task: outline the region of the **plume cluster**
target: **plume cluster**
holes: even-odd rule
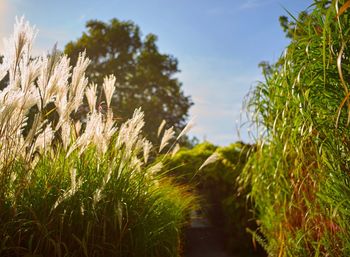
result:
[[[143,115],[140,109],[136,110],[132,118],[120,127],[118,132],[110,106],[115,88],[115,79],[113,75],[106,77],[102,86],[104,92],[107,109],[102,111],[101,104],[97,102],[97,84],[89,84],[85,72],[90,62],[85,53],[81,53],[74,67],[70,66],[70,60],[66,55],[60,54],[54,49],[52,53],[33,58],[31,54],[32,45],[37,31],[22,18],[16,20],[13,37],[5,41],[7,50],[4,55],[3,61],[0,67],[0,79],[4,78],[8,73],[9,77],[8,85],[0,92],[0,170],[18,158],[29,160],[33,158],[34,153],[47,151],[54,142],[62,142],[62,147],[66,150],[68,155],[77,150],[81,155],[88,146],[95,145],[99,153],[105,153],[113,135],[118,134],[116,146],[120,147],[125,145],[129,155],[135,146],[144,149],[146,162],[151,148],[150,142],[140,138],[140,134],[144,124]],[[85,96],[89,109],[82,127],[82,120],[71,118],[78,115],[84,103]],[[56,120],[49,117],[53,112],[59,116]],[[30,112],[36,112],[35,116],[30,118],[32,122],[28,122]]]
[[[111,102],[115,88],[115,77],[111,75],[105,78],[102,87],[105,104],[98,102],[98,85],[89,83],[85,73],[90,61],[84,52],[80,54],[75,66],[71,66],[69,57],[60,53],[54,48],[51,53],[36,57],[32,57],[31,50],[37,32],[35,28],[31,26],[22,18],[16,20],[13,36],[5,41],[6,49],[3,60],[0,66],[0,81],[8,75],[7,85],[0,92],[0,170],[5,177],[12,177],[16,174],[5,174],[13,163],[24,160],[33,170],[39,160],[39,156],[49,153],[55,156],[55,151],[64,151],[66,159],[74,153],[80,156],[88,149],[93,147],[99,156],[103,156],[110,148],[117,154],[113,157],[121,163],[120,171],[126,164],[130,170],[139,171],[146,166],[153,148],[152,144],[142,136],[142,129],[144,125],[144,115],[140,108],[135,110],[133,116],[118,128],[111,107]],[[159,148],[160,153],[174,137],[175,133],[172,126],[164,131]],[[78,189],[81,182],[75,182],[78,177],[73,166],[71,167],[73,176],[71,189],[66,192],[66,196],[73,195]],[[153,165],[143,170],[153,175],[162,165]],[[177,140],[189,130],[192,124],[188,124],[175,141],[167,153],[174,147]],[[158,130],[159,137],[165,126],[164,120]],[[107,183],[111,174],[107,174],[103,185]],[[99,195],[104,186],[96,194],[95,199],[100,199]],[[66,197],[61,198],[57,201],[55,207]],[[88,113],[83,115],[83,110],[88,109]]]
[[[81,53],[75,65],[71,64],[69,57],[59,52],[54,48],[51,53],[36,57],[31,56],[31,50],[37,31],[22,18],[16,20],[13,36],[5,41],[5,52],[0,67],[0,209],[1,216],[0,233],[0,256],[136,256],[175,256],[179,248],[180,231],[194,198],[188,194],[186,188],[174,185],[169,178],[165,177],[162,163],[153,157],[156,153],[153,145],[142,134],[144,123],[144,115],[139,107],[130,119],[117,126],[111,105],[115,89],[116,78],[112,75],[106,77],[102,85],[97,85],[89,82],[85,72],[90,62],[85,53]],[[174,136],[173,128],[164,131],[160,151],[167,146]],[[169,154],[172,147],[166,147]]]

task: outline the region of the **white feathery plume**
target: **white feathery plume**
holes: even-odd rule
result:
[[[78,137],[74,144],[71,147],[67,154],[67,156],[73,151],[78,148],[80,148],[79,154],[80,152],[80,154],[94,141],[93,139],[99,136],[101,124],[101,114],[95,112],[87,116],[86,127],[84,133]]]
[[[86,89],[88,82],[85,72],[90,62],[85,53],[80,54],[75,67],[71,69],[68,57],[64,55],[60,56],[55,53],[51,55],[44,55],[39,58],[31,59],[30,54],[33,40],[36,33],[23,18],[17,21],[13,38],[7,41],[10,51],[4,55],[3,62],[0,66],[0,81],[9,71],[10,77],[10,85],[0,92],[0,127],[7,129],[0,135],[1,144],[0,155],[0,163],[4,157],[4,153],[14,145],[19,148],[12,152],[15,159],[23,155],[29,160],[37,159],[33,158],[32,153],[37,150],[49,150],[55,135],[59,129],[63,146],[67,151],[67,157],[73,150],[78,150],[80,154],[90,145],[94,145],[99,153],[106,153],[110,140],[117,130],[110,107],[115,89],[115,76],[109,76],[104,79],[103,88],[108,109],[106,115],[96,110],[96,100],[97,86],[93,85]],[[136,171],[141,170],[141,165],[148,162],[150,151],[153,145],[141,136],[141,132],[144,125],[144,115],[141,109],[136,109],[132,118],[122,125],[118,134],[116,146],[126,147],[124,161],[129,163]],[[39,113],[35,118],[28,135],[24,139],[22,131],[27,119],[27,112],[36,104],[41,111],[49,102],[54,102],[59,118],[55,128],[41,117]],[[85,93],[89,106],[94,111],[87,115],[85,129],[81,132],[81,123],[75,123],[70,116],[81,106]],[[72,169],[71,180],[71,188],[64,193],[55,203],[54,208],[65,199],[75,193],[79,187],[79,181],[76,183],[76,171]],[[161,149],[165,147],[174,135],[173,128],[165,131],[161,143]],[[163,121],[158,132],[162,133],[166,122]],[[97,191],[95,196],[96,200],[101,197],[101,191]],[[143,161],[139,157],[143,150]]]
[[[56,60],[55,57],[43,57],[43,66],[40,72],[40,75],[38,81],[38,85],[42,98],[43,105],[42,108],[43,108],[49,103],[55,100],[56,96],[65,92],[68,84],[68,79],[70,75],[69,59],[65,56]],[[48,58],[53,58],[52,60]]]
[[[45,97],[45,93],[47,84],[49,79],[48,76],[49,71],[47,70],[51,69],[49,67],[49,61],[48,56],[42,56],[41,59],[41,63],[40,72],[38,80],[37,85],[40,91],[41,97]]]
[[[35,29],[30,27],[28,21],[26,24],[23,19],[16,19],[14,35],[9,39],[5,41],[5,49],[3,62],[0,69],[0,73],[1,80],[9,71],[10,81],[6,88],[0,92],[0,106],[2,106],[0,113],[0,124],[2,128],[6,128],[2,131],[1,140],[1,152],[11,152],[15,158],[23,155],[24,141],[22,134],[23,127],[27,119],[25,115],[31,107],[37,103],[38,97],[33,86],[33,82],[37,75],[37,71],[39,67],[38,62],[29,58],[32,42],[36,34]],[[10,155],[4,158],[12,158]]]
[[[34,151],[37,149],[41,150],[45,149],[44,150],[51,145],[54,136],[54,132],[52,129],[51,124],[47,124],[46,128],[38,135],[35,141],[35,143],[33,147]]]
[[[174,137],[175,133],[173,127],[170,128],[166,130],[165,131],[163,135],[159,149],[159,153],[160,152],[164,149],[164,147],[168,145],[169,141]]]
[[[74,124],[75,130],[76,135],[80,135],[80,133],[82,126],[82,124],[79,120]]]
[[[94,144],[97,148],[98,152],[103,153],[107,151],[108,145],[108,141],[109,139],[105,136],[104,132],[106,128],[105,129],[105,124],[103,121],[102,113],[95,112],[88,115],[86,123],[85,131],[81,134],[70,148],[67,154],[68,157],[74,150],[79,149],[79,154],[83,153],[90,144]],[[108,128],[113,131],[108,133],[114,133],[115,128],[111,127],[113,128]]]
[[[158,128],[157,136],[159,137],[164,128],[166,124],[166,121],[164,120],[163,119],[159,127]]]
[[[76,111],[77,111],[80,106],[82,105],[84,94],[84,90],[86,86],[88,83],[88,79],[84,77],[84,79],[82,79],[80,85],[77,89],[76,94],[73,101],[73,110]]]
[[[140,173],[141,171],[142,161],[136,156],[132,156],[131,161],[130,159],[130,164],[129,164],[131,169],[135,172]]]
[[[65,122],[69,122],[70,120],[70,114],[72,110],[72,101],[68,102],[67,93],[68,95],[68,87],[62,87],[58,92],[56,96],[55,102],[56,110],[59,115],[59,120],[57,124],[55,129],[58,130]]]
[[[113,119],[113,113],[111,112],[107,112],[106,117],[104,123],[103,133],[106,143],[107,144],[108,144],[112,136],[116,133],[117,129],[117,128]]]
[[[9,60],[4,58],[3,57],[2,63],[0,65],[0,81],[4,80],[3,79],[6,75],[9,69]]]
[[[36,30],[21,18],[16,20],[14,35],[5,42],[6,46],[3,62],[0,66],[0,78],[2,79],[8,71],[10,78],[9,83],[4,90],[0,91],[0,126],[4,129],[0,137],[1,143],[0,158],[4,157],[3,153],[7,152],[6,158],[13,158],[10,155],[14,158],[27,157],[36,149],[42,150],[47,148],[51,145],[54,134],[51,124],[47,124],[44,130],[40,132],[40,128],[44,127],[42,119],[35,118],[28,135],[25,139],[22,133],[28,118],[27,115],[29,110],[35,105],[42,107],[41,103],[43,99],[44,105],[48,102],[56,98],[60,90],[66,88],[69,76],[69,61],[67,57],[55,58],[49,63],[48,57],[32,58],[31,55],[32,42],[36,35]],[[37,85],[34,84],[37,80]]]
[[[0,92],[0,105],[4,107],[2,115],[6,114],[9,115],[13,115],[13,112],[17,111],[21,116],[27,112],[32,106],[36,104],[37,98],[38,98],[37,91],[35,88],[31,88],[30,92],[24,93],[21,89],[17,89],[5,88],[4,90]],[[17,120],[21,117],[17,116],[16,118]]]
[[[53,84],[55,83],[56,77],[51,77],[51,69],[53,69],[53,67],[51,67],[52,63],[50,61],[48,56],[44,56],[46,57],[42,57],[42,65],[40,70],[40,74],[38,80],[38,88],[40,93],[41,99],[41,104],[39,107],[41,111],[52,99],[55,92],[54,91]]]
[[[74,167],[71,171],[71,187],[74,192],[76,189],[76,170]]]
[[[110,75],[109,77],[105,77],[104,80],[103,87],[106,98],[106,102],[108,110],[110,107],[111,102],[115,89],[115,83],[116,79],[114,75]]]
[[[38,105],[39,101],[40,101],[40,97],[38,89],[35,87],[30,87],[27,92],[23,92],[23,101],[21,106],[21,110],[22,110],[24,115],[26,115],[33,106]]]
[[[91,84],[90,86],[86,88],[85,94],[88,102],[89,107],[91,112],[94,112],[96,108],[97,94],[97,85],[95,84]]]
[[[94,206],[102,199],[102,195],[101,193],[102,191],[99,187],[95,192],[93,196],[93,204]]]
[[[138,140],[140,136],[141,131],[144,125],[144,115],[140,108],[134,110],[134,112],[133,117],[122,124],[117,137],[116,146],[118,148],[125,144],[126,152],[126,156],[129,156],[132,152],[133,147],[134,147]]]
[[[31,45],[36,33],[34,28],[30,27],[28,22],[26,23],[23,18],[19,20],[16,17],[16,23],[14,27],[14,33],[12,37],[4,41],[6,50],[4,54],[3,62],[0,66],[0,80],[8,73],[9,75],[9,82],[5,88],[0,93],[0,125],[1,131],[0,140],[1,144],[0,153],[0,167],[4,163],[10,160],[24,156],[25,147],[24,146],[25,141],[22,134],[23,127],[27,120],[26,114],[30,107],[36,103],[37,97],[34,90],[29,90],[35,77],[35,71],[38,66],[30,58]],[[26,84],[26,90],[23,90],[22,83]]]
[[[41,60],[40,58],[36,58],[29,62],[28,62],[23,59],[21,61],[19,65],[19,69],[21,77],[20,78],[20,83],[21,89],[25,92],[29,91],[30,89],[34,87],[33,83],[39,75],[40,73]]]
[[[163,166],[162,162],[159,162],[149,168],[147,170],[147,174],[152,175],[152,176],[156,174],[162,170]]]
[[[10,86],[18,86],[18,81],[19,71],[17,68],[19,63],[22,58],[24,58],[26,62],[29,62],[31,49],[32,47],[32,43],[36,37],[37,31],[34,26],[32,28],[29,24],[29,22],[25,22],[24,17],[21,17],[19,20],[16,16],[16,21],[14,27],[14,31],[13,36],[6,40],[4,40],[4,46],[7,51],[4,52],[4,63],[9,66],[9,74]]]
[[[194,119],[191,119],[184,128],[181,132],[176,139],[176,141],[180,139],[181,137],[185,135],[193,128],[195,124],[193,120]]]
[[[213,154],[208,157],[204,163],[200,166],[199,170],[203,169],[206,166],[219,160],[220,159],[220,155],[216,152],[213,153]]]
[[[109,166],[108,169],[108,171],[103,180],[103,182],[102,186],[105,187],[105,186],[109,181],[111,177],[113,171],[112,166]]]
[[[103,121],[103,117],[101,113],[99,113],[98,116],[97,120],[96,118],[96,123],[94,127],[94,132],[92,135],[91,139],[91,143],[92,143],[97,146],[97,151],[100,153],[104,153],[107,151],[108,147],[108,143],[104,133],[105,129],[105,124]]]
[[[73,69],[71,87],[70,85],[69,94],[69,101],[73,101],[73,108],[76,112],[82,102],[84,94],[84,91],[88,83],[88,79],[85,76],[85,72],[90,62],[90,61],[86,56],[86,52],[83,52],[79,54],[78,59],[76,65]]]
[[[143,143],[143,149],[144,163],[147,164],[149,156],[150,151],[152,147],[152,143],[150,141],[146,140],[144,140]]]
[[[81,80],[84,76],[86,70],[90,62],[90,60],[86,57],[86,53],[85,51],[80,53],[79,54],[76,65],[75,66],[73,69],[71,86],[70,91],[70,96],[74,96],[80,85],[81,87]]]
[[[70,145],[71,139],[71,124],[68,122],[63,122],[61,128],[61,137],[64,149],[67,150],[69,145]]]
[[[176,144],[171,153],[171,155],[173,158],[176,154],[181,148],[179,144]]]
[[[55,78],[53,82],[49,81],[49,85],[55,89],[56,90],[53,90],[57,98],[57,95],[67,94],[68,82],[68,80],[71,74],[70,73],[71,68],[69,64],[70,60],[69,59],[66,55],[64,55],[59,58],[59,60],[56,65],[52,76],[51,77],[51,78]],[[53,84],[51,86],[50,82],[51,83]]]
[[[27,56],[29,62],[29,55],[31,52],[33,42],[38,32],[38,30],[34,27],[36,26],[31,26],[27,20],[26,22],[23,15],[21,18],[16,17],[16,22],[14,26],[14,37],[16,49],[17,52],[23,51]],[[23,49],[20,48],[21,44],[23,44],[24,41]]]
[[[27,119],[25,115],[27,106],[31,104],[32,97],[25,98],[24,96],[25,94],[19,89],[9,89],[7,88],[0,93],[0,128],[2,128],[2,131],[0,139],[1,141],[1,147],[0,151],[6,152],[6,149],[10,149],[15,154],[17,150],[22,149],[23,147],[22,132],[23,126]],[[15,144],[18,149],[12,149]]]
[[[139,135],[135,144],[133,148],[133,151],[138,154],[139,153],[142,151],[143,151],[144,143],[143,137],[140,135]]]

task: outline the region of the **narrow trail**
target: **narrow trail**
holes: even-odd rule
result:
[[[206,219],[202,217],[196,217],[192,219],[191,227],[186,231],[185,238],[186,243],[184,253],[184,257],[235,257],[228,254],[224,249],[224,240],[222,232],[218,228],[212,227]]]

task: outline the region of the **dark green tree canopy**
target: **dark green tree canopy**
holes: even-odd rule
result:
[[[132,114],[135,108],[141,107],[145,113],[145,118],[146,126],[143,130],[151,141],[158,142],[156,133],[159,125],[163,119],[169,124],[174,125],[176,131],[181,130],[185,125],[189,109],[192,104],[190,97],[185,95],[181,88],[181,83],[173,76],[179,72],[177,59],[170,55],[160,53],[156,44],[157,38],[154,34],[149,34],[142,38],[140,28],[131,21],[120,21],[117,19],[113,19],[108,23],[95,20],[88,21],[86,25],[87,29],[80,38],[67,44],[64,51],[70,56],[73,63],[76,61],[79,52],[86,51],[87,56],[91,59],[91,63],[87,71],[87,75],[91,82],[101,84],[105,75],[114,74],[117,80],[116,85],[116,91],[113,100],[113,108],[118,117],[122,120],[129,118]]]

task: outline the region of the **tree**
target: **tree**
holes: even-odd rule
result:
[[[298,36],[305,34],[304,27],[305,23],[307,23],[310,17],[307,11],[303,11],[299,13],[297,21],[293,20],[291,22],[287,16],[280,16],[279,19],[280,25],[285,33],[285,37],[292,39]]]
[[[150,140],[155,143],[159,142],[157,136],[157,129],[160,123],[164,120],[169,124],[173,125],[176,131],[180,131],[184,127],[188,114],[189,107],[193,104],[189,96],[185,96],[181,88],[181,83],[173,76],[179,72],[177,59],[170,55],[160,53],[156,44],[157,38],[154,34],[149,34],[142,38],[140,28],[131,21],[120,21],[117,19],[112,19],[109,23],[93,20],[87,22],[86,27],[88,32],[83,32],[82,36],[75,41],[69,42],[66,46],[64,52],[69,55],[74,64],[78,56],[78,53],[85,50],[87,55],[91,59],[91,63],[87,71],[87,75],[93,83],[100,84],[105,76],[110,74],[114,74],[116,78],[116,90],[113,99],[112,107],[117,116],[123,121],[131,116],[135,108],[142,107],[145,114],[145,126],[144,131]],[[100,96],[100,103],[104,101]]]

